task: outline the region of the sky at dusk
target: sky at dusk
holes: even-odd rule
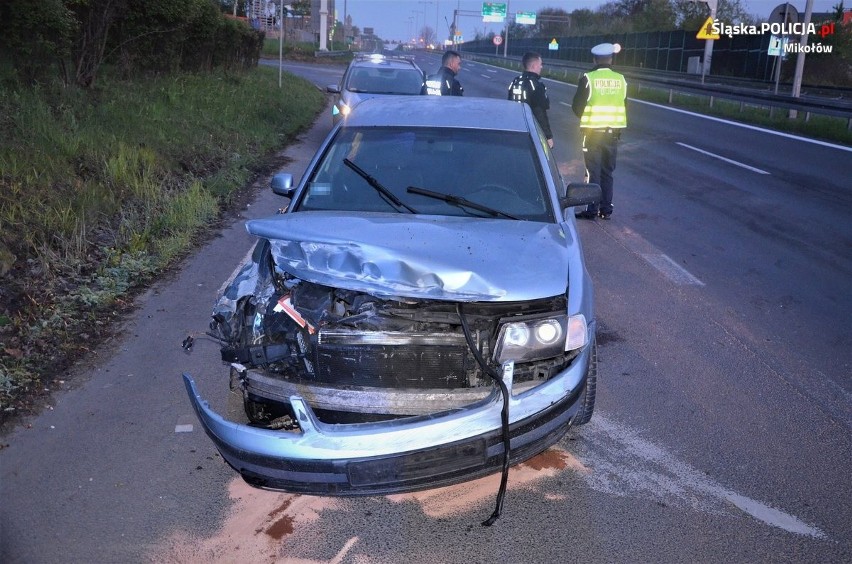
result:
[[[457,22],[465,41],[471,39],[479,32],[485,34],[491,31],[498,32],[503,29],[503,24],[491,24],[483,23],[480,15],[483,2],[479,0],[336,0],[337,19],[342,21],[345,12],[352,17],[352,24],[362,29],[372,26],[375,34],[387,40],[404,40],[413,36],[425,25],[437,30],[441,39],[448,37],[448,25],[452,23],[454,10],[460,10],[462,14]],[[534,12],[547,7],[561,8],[568,12],[582,8],[595,9],[606,2],[604,0],[500,0],[508,4],[508,12],[512,14],[519,12]],[[773,8],[781,4],[782,0],[741,0],[749,12],[765,20]],[[828,12],[840,0],[813,0],[813,12]],[[804,16],[806,0],[796,0],[789,2]]]

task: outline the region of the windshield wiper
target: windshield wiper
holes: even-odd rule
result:
[[[473,202],[462,197],[449,194],[440,193],[412,186],[408,186],[407,192],[425,196],[436,199],[441,200],[454,205],[466,207],[489,214],[493,217],[502,217],[515,220],[518,220],[519,218],[504,212]]]
[[[384,186],[376,179],[347,158],[343,158],[343,163],[350,168],[367,181],[369,185],[375,189],[378,193],[399,211],[401,207],[405,209],[410,213],[414,214],[419,213],[412,208],[404,203]]]

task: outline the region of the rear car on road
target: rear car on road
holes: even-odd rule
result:
[[[534,456],[559,440],[571,426],[589,422],[595,405],[596,355],[592,284],[585,263],[572,208],[600,199],[598,185],[564,184],[547,143],[528,106],[503,100],[425,97],[369,99],[329,134],[296,187],[289,173],[273,177],[273,191],[291,199],[287,208],[271,218],[248,221],[247,230],[259,238],[252,256],[226,287],[214,310],[210,333],[222,342],[222,359],[230,365],[230,386],[240,411],[224,416],[213,411],[190,375],[184,375],[187,391],[201,423],[226,460],[253,486],[308,494],[333,495],[386,494],[451,484],[491,473]]]
[[[397,95],[422,95],[426,76],[410,57],[374,53],[357,55],[349,65],[339,84],[327,86],[327,92],[334,94],[332,109],[332,120],[336,123],[351,113],[354,107],[363,101],[370,98]]]

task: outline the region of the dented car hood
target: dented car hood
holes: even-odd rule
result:
[[[247,222],[247,231],[270,241],[276,267],[302,280],[333,287],[366,292],[374,295],[461,301],[522,301],[565,294],[568,282],[568,265],[570,254],[577,252],[569,233],[558,224],[514,220],[364,212],[355,217],[349,212],[323,211],[300,211]]]

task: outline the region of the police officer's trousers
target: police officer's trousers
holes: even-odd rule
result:
[[[618,141],[620,136],[620,130],[605,130],[583,129],[583,153],[589,182],[601,185],[602,197],[600,205],[589,205],[587,211],[609,215],[613,210],[613,173],[616,166],[617,150]]]

